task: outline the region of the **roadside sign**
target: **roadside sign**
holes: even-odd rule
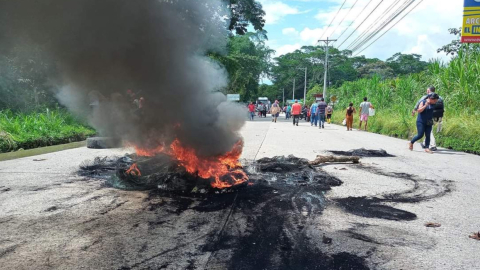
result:
[[[240,94],[227,94],[227,100],[230,101],[240,101]]]
[[[480,0],[464,0],[464,7],[463,24],[461,42],[464,43],[480,43]]]
[[[295,102],[295,100],[287,100],[287,104],[294,104]],[[298,100],[298,103],[303,104],[303,100]]]

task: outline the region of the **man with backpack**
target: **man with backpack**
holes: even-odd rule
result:
[[[442,123],[444,111],[444,102],[442,97],[440,96],[437,102],[434,106],[433,115],[434,126],[437,125],[437,133],[439,133],[442,129]],[[414,116],[417,111],[420,104],[426,99],[427,99],[428,95],[432,94],[436,92],[435,86],[431,86],[427,88],[427,95],[423,96],[417,103],[413,111],[412,112],[412,116]],[[434,137],[433,132],[434,129],[432,127],[432,131],[430,137],[430,150],[432,151],[436,151],[437,149],[436,145],[436,141]],[[422,142],[422,148],[425,148],[425,140],[423,144]]]

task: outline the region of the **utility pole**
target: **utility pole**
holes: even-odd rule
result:
[[[283,103],[282,103],[284,107],[285,105],[285,92],[284,88],[282,89],[283,93]]]
[[[293,96],[292,98],[294,101],[295,97],[295,79],[294,77],[293,84],[293,92],[292,90]]]
[[[305,77],[304,84],[305,82],[304,89],[304,105],[306,105],[306,94],[307,78],[307,67],[303,68],[296,68],[298,69],[305,70]]]
[[[325,62],[325,66],[324,83],[323,98],[326,98],[327,84],[327,77],[328,65],[329,47],[329,43],[337,41],[338,40],[331,40],[327,38],[326,40],[318,40],[318,42],[325,42],[326,46],[325,47],[326,55]]]
[[[306,106],[306,95],[307,79],[307,67],[305,67],[305,77],[304,84],[305,82],[304,89],[304,104],[302,105]]]

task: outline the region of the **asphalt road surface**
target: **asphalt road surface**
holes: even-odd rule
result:
[[[257,118],[246,124],[242,131],[245,142],[243,160],[246,165],[265,157],[293,155],[312,160],[318,155],[328,155],[330,151],[346,151],[362,148],[386,151],[395,157],[363,157],[360,164],[328,164],[315,167],[314,171],[323,175],[319,181],[334,179],[341,180],[342,185],[320,186],[309,181],[280,184],[272,174],[266,181],[224,194],[205,196],[178,195],[152,191],[126,191],[110,188],[103,180],[76,175],[81,162],[100,156],[124,155],[129,149],[97,150],[82,148],[0,162],[0,269],[7,269],[479,269],[480,241],[467,237],[480,229],[480,156],[442,149],[434,154],[425,154],[417,144],[414,151],[407,150],[407,141],[360,131],[346,131],[344,126],[328,125],[321,130],[301,121],[298,127],[283,119],[276,123]],[[426,222],[440,223],[441,227],[433,228],[424,226]]]

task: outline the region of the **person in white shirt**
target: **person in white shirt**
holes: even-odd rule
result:
[[[360,105],[359,115],[360,113],[360,119],[359,130],[361,130],[363,120],[365,123],[365,131],[367,131],[368,121],[369,113],[369,109],[372,108],[372,109],[374,108],[372,104],[369,102],[368,101],[367,97],[364,97],[364,103],[363,101]]]

